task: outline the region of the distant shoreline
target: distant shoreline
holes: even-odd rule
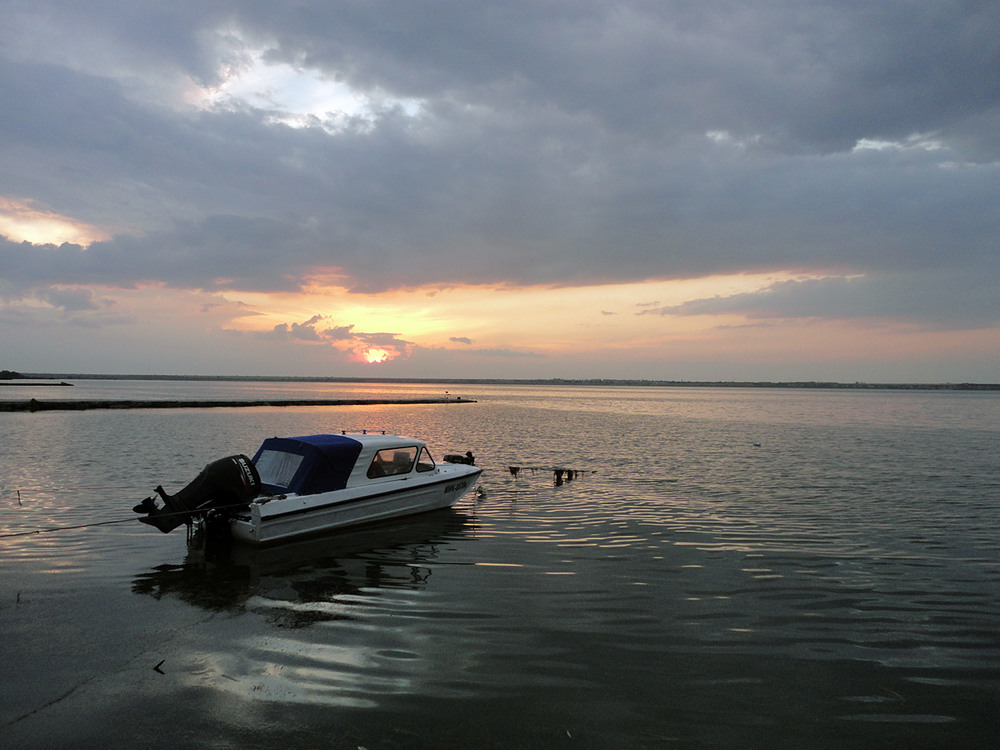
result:
[[[808,389],[881,390],[994,391],[1000,391],[1000,383],[885,383],[818,381],[696,381],[674,380],[608,379],[570,379],[556,378],[542,379],[454,378],[379,378],[345,377],[267,376],[155,375],[134,375],[53,373],[24,373],[19,380],[0,381],[0,385],[27,385],[26,380],[53,380],[64,381],[57,383],[29,383],[33,385],[73,385],[66,380],[126,380],[171,381],[344,383],[364,383],[484,385],[526,385],[642,387],[739,388]]]
[[[64,387],[71,386],[74,384],[63,381],[59,382],[40,382],[33,380],[0,380],[0,386],[30,386],[53,387]]]
[[[206,408],[289,407],[300,406],[328,406],[442,404],[475,403],[472,399],[455,397],[451,398],[374,399],[275,399],[253,400],[67,400],[39,401],[35,399],[24,401],[0,401],[0,412],[76,411],[99,410]]]

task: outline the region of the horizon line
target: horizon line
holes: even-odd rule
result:
[[[482,384],[611,386],[773,388],[956,390],[1000,390],[1000,383],[960,382],[892,382],[797,380],[780,381],[758,380],[692,380],[605,378],[455,378],[328,376],[146,374],[82,373],[16,373],[17,378],[8,378],[7,382],[30,378],[48,380],[151,380],[178,381],[285,382],[401,383]]]

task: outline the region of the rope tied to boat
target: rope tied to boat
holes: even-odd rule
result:
[[[61,531],[76,530],[100,526],[113,525],[141,521],[143,516],[132,516],[132,517],[67,526],[50,527],[17,532],[1,533],[0,539],[30,536]],[[227,510],[248,506],[247,502],[222,506],[216,506],[207,510]],[[188,511],[180,511],[176,512],[163,512],[161,516],[176,516],[180,515],[192,517],[196,515]]]

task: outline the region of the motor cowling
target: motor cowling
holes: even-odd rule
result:
[[[154,491],[163,504],[158,506],[156,496],[148,497],[132,509],[136,512],[148,514],[138,520],[153,526],[166,533],[185,523],[190,523],[195,516],[206,513],[211,509],[235,508],[248,503],[258,495],[261,489],[260,477],[251,459],[245,455],[241,454],[220,459],[210,463],[185,488],[170,496],[158,485]]]

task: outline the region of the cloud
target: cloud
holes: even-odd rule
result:
[[[480,356],[489,359],[506,359],[510,358],[519,359],[544,359],[547,355],[541,353],[528,350],[517,350],[506,348],[483,348],[471,350],[456,350],[459,354]]]
[[[323,338],[316,329],[314,324],[318,318],[314,318],[304,323],[285,323],[277,324],[268,335],[278,338],[292,338],[307,341],[319,342]]]
[[[481,359],[487,362],[501,360],[540,360],[547,359],[548,355],[534,351],[500,347],[490,348],[458,349],[450,348],[446,349],[429,347],[414,347],[413,352],[414,357],[426,358],[429,354],[438,359],[442,357],[458,359],[467,359],[472,358]]]
[[[417,4],[304,0],[288,7],[249,0],[136,4],[122,0],[83,5],[65,0],[0,4],[0,205],[27,205],[64,226],[85,227],[97,241],[23,243],[0,238],[0,280],[7,298],[61,294],[66,311],[97,302],[69,288],[133,289],[146,285],[212,293],[293,293],[320,276],[336,275],[350,294],[457,285],[587,285],[777,272],[829,277],[754,294],[656,308],[670,316],[727,308],[751,316],[902,316],[934,326],[993,324],[1000,215],[1000,76],[996,76],[998,20],[992,3],[852,3],[835,0],[562,2],[515,0],[504,7],[446,0]],[[280,324],[270,335],[303,342],[413,347],[401,334],[361,333],[351,327],[300,321]]]
[[[354,324],[343,326],[337,326],[323,330],[322,335],[323,338],[330,341],[334,341],[349,340],[353,334]]]
[[[981,328],[1000,325],[1000,298],[983,287],[979,278],[993,276],[1000,270],[996,263],[975,270],[858,277],[833,277],[776,283],[756,292],[692,300],[676,305],[642,310],[637,315],[651,314],[685,316],[710,315],[739,315],[755,320],[786,318],[823,318],[833,320],[855,320],[870,319],[907,320],[928,327]]]
[[[466,345],[470,345],[473,343],[471,339],[466,337],[450,337],[449,340],[454,343],[458,343]]]
[[[329,326],[326,322],[327,316],[317,314],[302,322],[285,322],[274,325],[271,329],[250,334],[263,340],[276,341],[293,341],[316,345],[322,345],[339,352],[352,352],[360,357],[372,349],[382,350],[389,359],[409,354],[413,347],[413,343],[402,338],[398,334],[389,332],[369,332],[358,330],[355,324]]]
[[[337,326],[320,329],[318,326],[325,320],[324,316],[317,314],[302,322],[281,323],[274,325],[272,329],[256,334],[264,338],[283,339],[294,339],[302,341],[327,343],[353,340],[357,336],[353,331],[355,325]]]
[[[36,291],[36,297],[40,300],[69,312],[96,310],[102,307],[113,305],[113,301],[106,300],[102,301],[95,300],[95,295],[91,290],[80,288],[61,288],[51,287]]]

